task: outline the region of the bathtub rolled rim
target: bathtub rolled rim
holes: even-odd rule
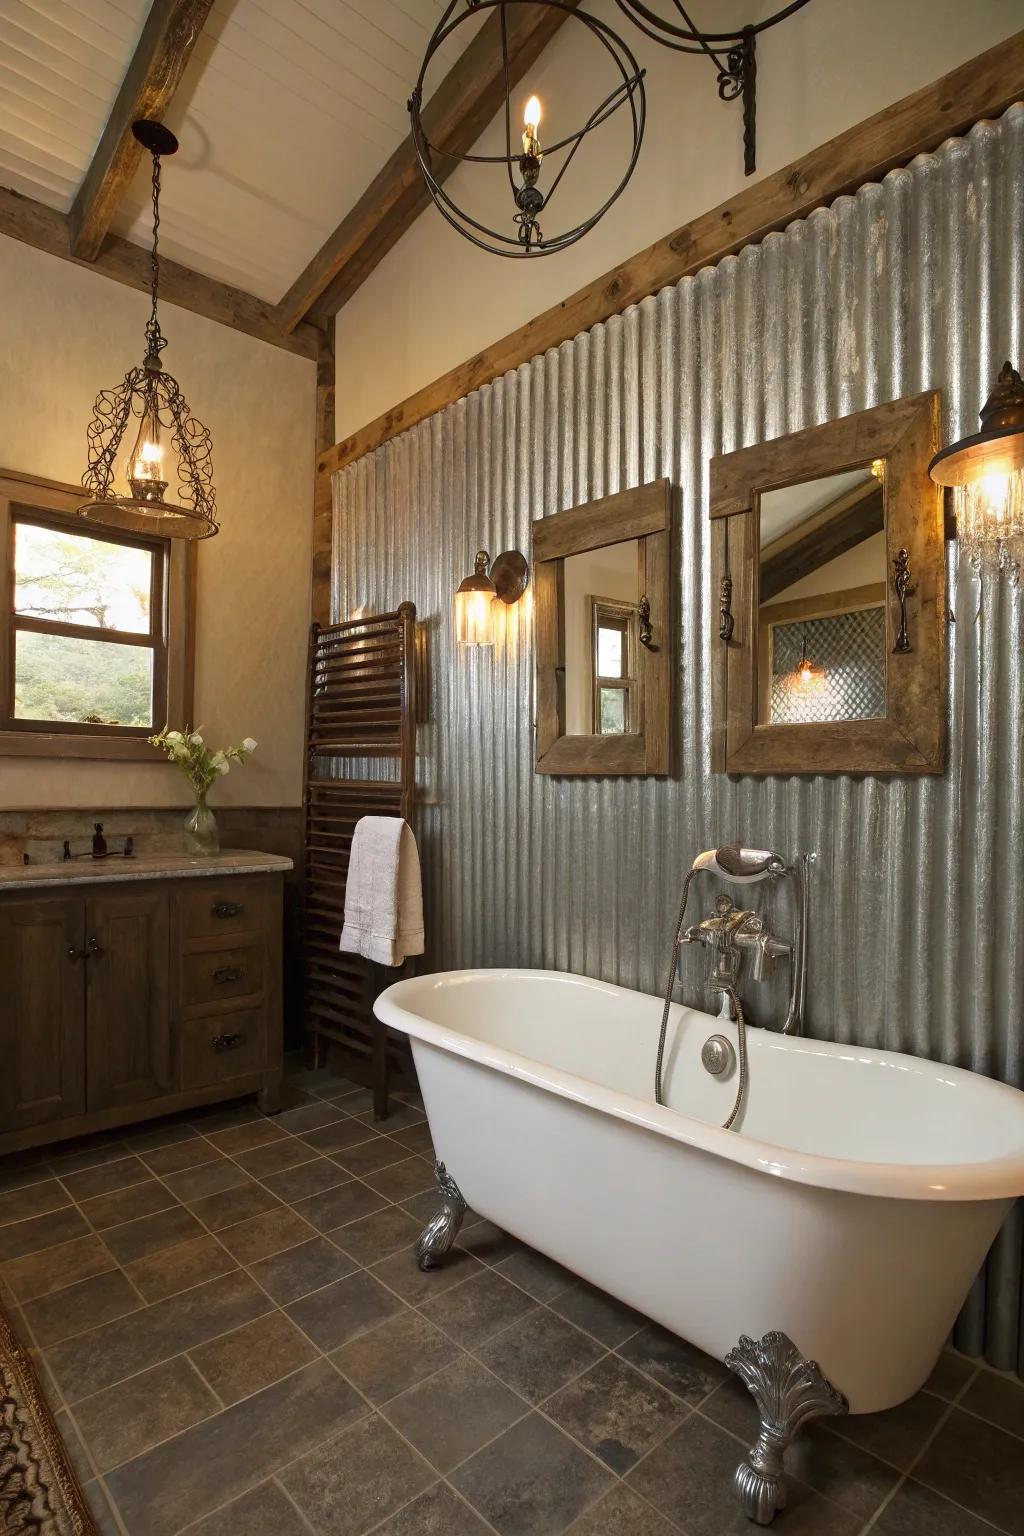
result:
[[[638,996],[628,989],[569,972],[511,967],[481,967],[429,973],[395,982],[376,998],[373,1012],[384,1023],[418,1040],[553,1093],[767,1176],[814,1187],[885,1198],[961,1202],[1016,1198],[1024,1194],[1024,1145],[997,1159],[937,1165],[841,1159],[773,1144],[715,1126],[497,1046],[427,1018],[405,1004],[433,987],[475,980],[549,979],[591,985],[612,993]],[[1024,1096],[1010,1085],[941,1063],[868,1047],[856,1047],[859,1054],[878,1060],[920,1067],[931,1065],[958,1078],[975,1079],[992,1093],[1018,1095],[1024,1110]],[[771,1043],[790,1049],[806,1043],[809,1037],[771,1036]],[[851,1049],[831,1042],[813,1041],[831,1053]]]

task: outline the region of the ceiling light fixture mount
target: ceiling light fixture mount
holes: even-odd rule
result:
[[[756,168],[756,39],[760,34],[784,20],[807,4],[809,0],[795,0],[761,21],[732,31],[704,32],[696,26],[680,0],[661,0],[677,13],[683,24],[669,19],[641,0],[617,0],[618,7],[649,38],[675,51],[706,56],[716,69],[719,99],[726,102],[742,99],[744,162],[745,175],[752,175]]]
[[[209,430],[192,414],[176,380],[163,369],[161,355],[167,344],[158,320],[161,159],[178,151],[178,141],[170,130],[158,122],[142,120],[132,126],[133,137],[152,155],[153,239],[151,261],[151,312],[145,328],[145,353],[142,365],[131,368],[118,388],[100,391],[88,429],[88,465],[81,482],[92,498],[79,508],[79,515],[111,526],[193,540],[218,533],[212,472],[212,442]],[[124,438],[134,420],[139,424],[119,474],[118,460]],[[178,486],[167,500],[173,469]]]
[[[508,257],[533,257],[551,254],[576,242],[592,229],[622,193],[637,163],[645,127],[646,105],[642,71],[627,44],[604,21],[575,9],[568,9],[558,0],[450,0],[430,39],[408,107],[417,158],[430,196],[446,220],[464,237],[484,250]],[[618,77],[616,84],[593,109],[582,126],[543,149],[539,137],[542,104],[531,94],[523,115],[521,147],[517,147],[513,118],[508,12],[522,6],[555,8],[582,27],[600,45]],[[461,154],[431,142],[422,115],[425,76],[436,53],[460,26],[491,10],[499,12],[504,92],[505,154]],[[604,201],[588,217],[553,234],[542,231],[539,215],[549,212],[553,198],[584,138],[617,116],[622,108],[631,130],[624,172]],[[508,179],[514,207],[508,231],[491,227],[459,204],[443,184],[456,166],[502,168]],[[542,183],[542,169],[554,171],[546,190]]]

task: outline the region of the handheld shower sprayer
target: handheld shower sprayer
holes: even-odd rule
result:
[[[744,884],[754,883],[786,873],[787,867],[781,856],[768,850],[748,848],[735,843],[729,843],[699,854],[692,864],[693,873],[704,871],[735,883]]]

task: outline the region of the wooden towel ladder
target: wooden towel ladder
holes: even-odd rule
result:
[[[328,626],[312,625],[307,679],[304,799],[304,954],[306,1018],[319,1062],[325,1042],[332,1041],[371,1057],[375,1118],[386,1116],[391,1058],[400,1049],[373,1015],[372,1004],[390,974],[360,957],[339,951],[350,850],[356,821],[368,814],[411,817],[415,798],[416,692],[416,615],[413,603],[403,603],[396,611]],[[389,777],[373,776],[384,764],[393,766]],[[347,765],[368,776],[343,777]]]

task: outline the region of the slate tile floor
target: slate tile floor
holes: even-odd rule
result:
[[[499,1536],[746,1536],[751,1529],[731,1500],[731,1474],[754,1430],[753,1404],[723,1367],[472,1214],[444,1268],[423,1276],[411,1247],[434,1207],[429,1135],[418,1099],[409,1095],[382,1129],[374,1126],[366,1091],[326,1070],[292,1075],[286,1112],[267,1120],[250,1103],[184,1117],[0,1162],[0,1286],[22,1336],[32,1347],[104,1536]],[[775,1524],[782,1536],[1024,1536],[1024,1385],[948,1352],[918,1398],[888,1413],[818,1426],[791,1451],[791,1505]]]

